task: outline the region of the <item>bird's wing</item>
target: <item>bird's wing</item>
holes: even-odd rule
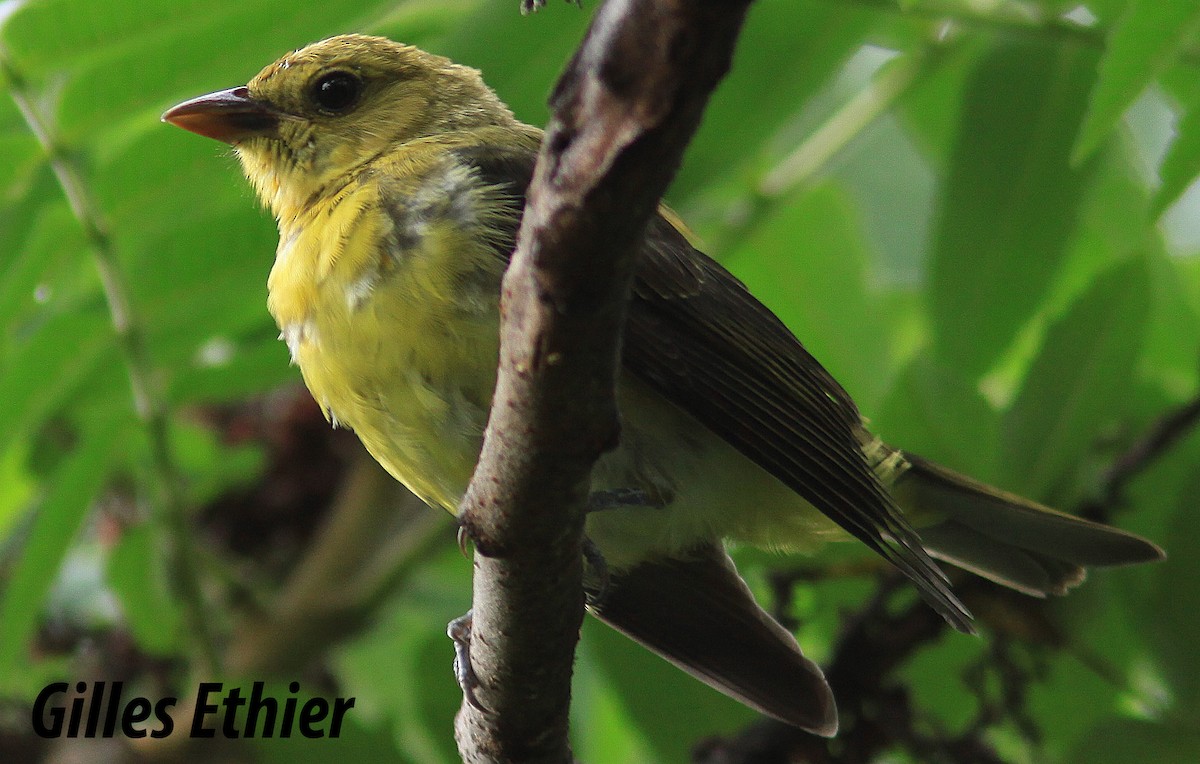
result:
[[[660,215],[649,224],[636,273],[623,348],[623,364],[628,369],[904,572],[932,605],[957,629],[971,632],[970,615],[950,589],[944,574],[926,553],[919,538],[868,464],[860,445],[861,416],[850,397],[773,313],[763,305],[728,271],[690,245],[684,235]],[[532,153],[488,144],[455,149],[456,159],[475,168],[485,182],[498,187],[521,208],[536,158]],[[507,259],[511,253],[506,247],[497,254]]]

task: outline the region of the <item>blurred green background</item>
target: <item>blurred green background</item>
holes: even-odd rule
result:
[[[475,65],[522,119],[542,125],[547,93],[595,9],[558,3],[522,18],[516,0],[238,0],[3,0],[0,11],[0,400],[0,757],[7,761],[128,761],[167,756],[224,761],[456,761],[451,719],[460,701],[443,624],[469,607],[470,564],[458,554],[449,520],[406,499],[362,456],[352,436],[330,431],[303,392],[263,304],[276,235],[227,148],[159,123],[160,112],[184,98],[244,82],[281,53],[336,32],[380,33]],[[731,74],[720,88],[668,199],[717,257],[785,320],[853,395],[887,440],[1067,510],[1088,506],[1166,546],[1170,561],[1141,569],[1095,573],[1083,589],[1038,611],[1050,632],[1023,635],[1020,619],[985,618],[982,639],[949,634],[924,646],[891,677],[910,691],[920,730],[951,736],[973,724],[1006,762],[1200,762],[1200,512],[1200,440],[1189,430],[1108,497],[1112,465],[1160,421],[1194,402],[1200,378],[1200,2],[1186,0],[760,0],[752,9]],[[44,741],[31,734],[30,705],[49,681],[124,680],[129,694],[188,698],[216,660],[221,678],[300,680],[306,692],[357,698],[340,740],[237,741],[209,750],[187,750],[180,741]],[[742,729],[754,716],[591,621],[578,651],[573,733],[577,756],[588,762],[682,762],[701,739]],[[828,661],[846,620],[875,591],[876,576],[851,563],[797,591],[789,605],[808,653]],[[813,560],[744,552],[739,563],[765,599],[767,570],[867,559],[849,544]],[[996,701],[995,653],[1001,648],[1023,668],[1019,708]],[[897,748],[877,761],[922,762],[921,753]],[[165,570],[198,584],[182,597]]]

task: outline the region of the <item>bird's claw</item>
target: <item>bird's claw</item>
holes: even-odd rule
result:
[[[607,562],[598,548],[590,538],[585,536],[582,543],[582,550],[585,562],[590,566],[597,580],[596,584],[585,588],[588,604],[594,607],[602,606],[607,593],[610,580],[610,574]]]
[[[588,513],[612,509],[638,507],[661,508],[665,506],[665,502],[641,488],[614,488],[591,493],[588,498],[586,509]]]
[[[470,641],[473,622],[473,611],[469,610],[463,615],[449,622],[447,626],[447,634],[455,644],[455,655],[453,665],[455,677],[468,703],[474,708],[482,713],[489,713],[488,709],[478,700],[474,690],[481,684],[473,669],[470,658]]]

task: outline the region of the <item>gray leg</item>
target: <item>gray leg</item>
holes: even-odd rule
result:
[[[487,709],[479,702],[475,694],[475,688],[479,686],[479,680],[471,665],[469,645],[473,620],[473,611],[469,610],[462,616],[451,621],[447,627],[447,634],[455,644],[455,656],[453,666],[455,677],[466,699],[471,706],[484,713],[488,713]]]
[[[589,496],[587,510],[589,512],[601,511],[611,509],[635,507],[660,508],[665,507],[665,502],[660,498],[652,495],[643,489],[633,488],[618,488],[594,492]]]
[[[584,536],[582,548],[584,559],[587,569],[585,573],[585,594],[589,605],[600,606],[603,602],[606,595],[610,579],[608,564],[599,549],[589,537]],[[589,578],[594,582],[588,584]],[[593,575],[588,577],[588,572]]]

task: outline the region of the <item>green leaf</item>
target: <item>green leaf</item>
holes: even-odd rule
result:
[[[152,0],[136,3],[81,4],[72,0],[43,0],[35,3],[21,3],[0,28],[0,38],[21,69],[34,74],[49,69],[60,69],[79,60],[101,55],[111,50],[134,45],[145,36],[163,35],[167,30],[185,31],[195,25],[196,18],[219,12],[227,4],[219,0],[195,0],[187,4],[185,13],[181,13],[180,5],[172,0]]]
[[[571,706],[571,745],[579,761],[612,762],[616,764],[648,764],[659,760],[650,750],[637,725],[632,723],[619,693],[606,678],[590,651],[590,642],[581,643],[578,651],[573,680]]]
[[[1010,44],[996,48],[985,57],[970,78],[948,179],[944,185],[933,240],[929,295],[936,349],[943,359],[975,377],[990,367],[1041,303],[1060,268],[1077,223],[1079,209],[1092,169],[1070,167],[1068,152],[1085,99],[1094,52],[1068,46]]]
[[[297,370],[289,365],[287,350],[272,336],[268,339],[241,343],[235,338],[213,340],[218,344],[229,341],[231,355],[227,361],[214,363],[192,363],[174,367],[175,376],[169,389],[169,398],[175,404],[221,402],[263,393],[279,385],[300,383],[300,376]]]
[[[344,715],[339,737],[335,739],[313,740],[295,734],[290,738],[258,738],[252,741],[239,742],[241,746],[255,751],[250,760],[264,764],[327,764],[333,760],[346,762],[367,761],[377,764],[411,764],[415,759],[396,750],[394,733],[388,725],[370,726],[360,723],[355,706]],[[286,689],[280,686],[274,693],[273,697],[289,697]],[[431,759],[418,759],[425,764],[430,764]],[[322,694],[327,701],[331,695]]]
[[[398,746],[412,762],[460,762],[453,739],[453,719],[463,699],[452,673],[453,647],[445,635],[445,623],[465,612],[470,604],[470,566],[456,549],[447,545],[445,552],[414,572],[395,608],[376,619],[376,625],[336,651],[332,664],[344,693],[357,697],[355,716],[361,723],[373,726],[392,725]]]
[[[1200,610],[1200,555],[1195,554],[1200,532],[1200,513],[1194,508],[1200,483],[1193,474],[1181,496],[1171,526],[1162,541],[1169,554],[1168,559],[1156,567],[1156,584],[1154,592],[1145,604],[1144,622],[1148,627],[1147,635],[1161,673],[1184,716],[1195,718],[1200,709],[1200,628],[1200,618],[1195,617]]]
[[[0,539],[6,539],[22,515],[23,511],[35,493],[35,476],[30,474],[27,464],[29,454],[27,448],[15,447],[9,449],[0,456]]]
[[[1151,764],[1195,764],[1200,746],[1200,728],[1177,723],[1157,723],[1113,716],[1097,725],[1067,760],[1073,764],[1131,764],[1136,761]]]
[[[383,2],[367,3],[350,0],[326,0],[299,13],[285,0],[249,0],[237,3],[220,3],[212,9],[156,0],[155,12],[172,15],[171,23],[143,29],[143,33],[129,42],[122,31],[113,35],[123,43],[81,60],[78,69],[66,85],[58,118],[61,138],[70,144],[87,140],[94,132],[117,129],[167,132],[170,128],[158,122],[160,112],[172,103],[202,93],[180,89],[183,83],[200,74],[210,90],[244,84],[250,77],[284,53],[353,26],[361,18],[383,9]],[[145,61],[161,62],[158,66],[146,66]],[[137,87],[130,87],[130,78],[136,78]]]
[[[111,378],[111,373],[118,370],[111,324],[95,312],[82,312],[51,315],[30,331],[29,335],[17,338],[12,349],[2,357],[0,368],[0,398],[9,410],[7,425],[0,432],[0,450],[7,448],[13,438],[36,427],[52,414],[83,386],[95,386]],[[129,411],[128,396],[120,399],[124,410]]]
[[[179,603],[171,597],[165,586],[154,538],[154,531],[148,523],[126,530],[110,555],[108,562],[108,579],[111,587],[121,603],[125,621],[141,649],[154,655],[168,656],[183,645],[182,634],[183,619]]]
[[[965,729],[979,711],[980,700],[968,685],[967,680],[973,666],[977,665],[986,643],[982,640],[952,637],[919,650],[899,668],[899,674],[910,689],[916,707],[936,715],[938,725],[947,729]]]
[[[710,734],[727,733],[744,725],[754,717],[753,712],[708,687],[626,637],[592,619],[586,618],[583,631],[586,650],[605,679],[615,690],[623,706],[625,715],[662,762],[686,761],[696,740]]]
[[[65,204],[61,202],[61,196],[50,172],[38,174],[38,179],[28,193],[10,207],[0,209],[0,227],[12,249],[0,250],[0,326],[12,327],[19,315],[35,308],[38,300],[38,288],[54,266],[70,258],[76,258],[86,245],[81,232]]]
[[[725,265],[747,284],[748,288],[780,317],[813,354],[863,405],[881,396],[889,367],[888,323],[884,314],[873,309],[874,298],[867,289],[866,271],[867,247],[862,240],[861,225],[844,193],[831,183],[787,199],[744,242],[725,257]]]
[[[595,5],[587,3],[577,8],[564,3],[550,3],[531,18],[514,11],[512,3],[502,1],[481,3],[463,16],[452,33],[432,47],[433,51],[480,70],[486,83],[508,104],[518,118],[541,127],[549,117],[547,101],[558,74],[582,37]]]
[[[1100,428],[1120,417],[1134,388],[1137,363],[1146,332],[1145,326],[1149,308],[1149,277],[1144,259],[1137,257],[1104,272],[1064,315],[1049,326],[1039,355],[1035,358],[1017,398],[1002,419],[1002,485],[1035,498],[1045,498],[1093,445]]]
[[[1153,308],[1149,322],[1145,355],[1142,360],[1143,371],[1146,378],[1157,383],[1176,398],[1182,400],[1192,395],[1198,382],[1197,351],[1200,346],[1200,312],[1190,302],[1184,288],[1189,278],[1177,259],[1171,258],[1160,252],[1154,252],[1147,257],[1151,281]]]
[[[959,140],[959,131],[969,126],[964,123],[963,112],[970,94],[970,83],[976,76],[980,61],[990,55],[994,45],[986,39],[971,38],[939,51],[939,65],[932,67],[907,90],[897,104],[896,115],[905,126],[926,159],[941,176],[948,174]]]
[[[79,435],[79,444],[64,460],[46,486],[47,493],[39,507],[20,557],[0,597],[0,678],[10,676],[29,663],[28,644],[37,626],[42,603],[54,582],[57,572],[85,517],[93,499],[105,483],[111,466],[122,452],[123,428],[129,423],[127,416],[108,411],[103,418],[87,424]]]
[[[1176,135],[1159,170],[1161,185],[1154,197],[1152,207],[1152,214],[1155,219],[1163,214],[1187,189],[1200,172],[1200,99],[1196,99],[1186,107],[1177,126]]]
[[[1200,5],[1193,0],[1130,0],[1125,12],[1109,33],[1087,113],[1071,155],[1073,163],[1082,162],[1100,146],[1121,116],[1149,83],[1171,64],[1183,45],[1200,29]]]
[[[34,137],[22,125],[20,130],[0,130],[0,199],[10,195],[28,181],[42,162],[43,152]]]
[[[738,56],[736,65],[715,93],[706,112],[703,125],[688,148],[686,161],[667,196],[682,204],[726,174],[743,172],[761,162],[765,145],[801,111],[860,46],[872,27],[873,15],[847,5],[822,2],[759,3],[750,11],[738,49],[754,53]]]
[[[974,385],[955,370],[924,353],[902,371],[877,413],[871,417],[873,430],[891,443],[986,481],[994,480],[996,475],[996,445],[999,440],[999,416]]]

